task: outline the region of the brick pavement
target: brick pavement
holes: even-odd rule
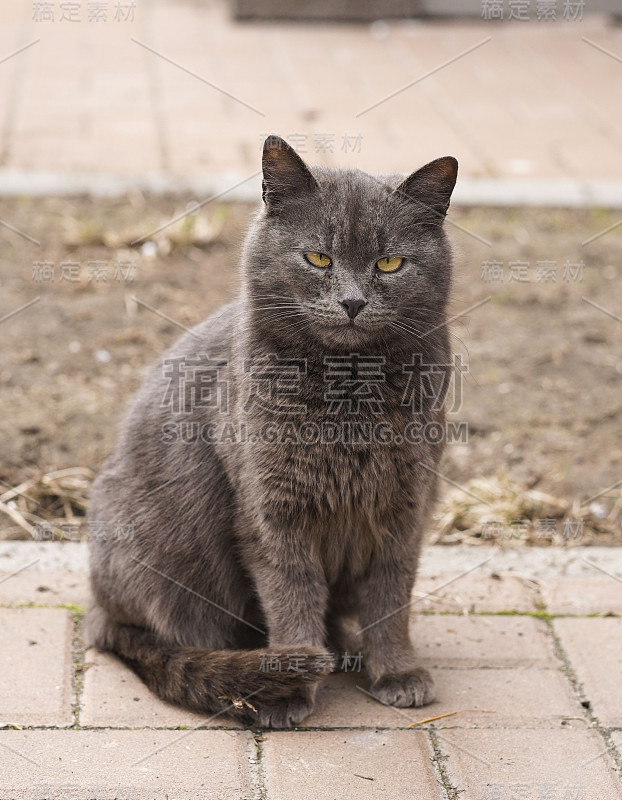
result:
[[[316,710],[300,730],[284,732],[245,730],[221,717],[208,719],[160,702],[114,656],[83,650],[80,633],[84,605],[88,600],[87,573],[80,569],[45,569],[45,558],[13,576],[15,565],[29,564],[33,553],[16,544],[0,575],[0,798],[256,798],[262,800],[369,797],[494,800],[605,800],[622,797],[622,621],[618,615],[622,599],[622,559],[613,549],[607,575],[556,574],[551,568],[537,575],[495,568],[495,560],[462,577],[454,561],[446,574],[426,566],[414,596],[411,625],[422,663],[435,674],[439,700],[424,709],[397,709],[380,705],[367,694],[368,683],[363,670],[331,676],[319,694]],[[482,560],[477,550],[463,549],[463,561],[478,564]],[[454,711],[458,714],[408,728],[411,723]],[[547,548],[540,561],[554,563],[555,553]]]
[[[4,173],[42,171],[133,176],[162,175],[177,177],[220,176],[231,184],[256,172],[261,136],[274,131],[286,136],[312,161],[376,171],[406,171],[446,152],[458,156],[463,177],[621,181],[622,30],[603,16],[589,14],[589,0],[582,20],[562,19],[563,0],[553,2],[557,20],[537,21],[536,3],[531,0],[530,23],[513,20],[502,23],[480,19],[461,21],[392,21],[371,25],[232,22],[225,0],[135,0],[134,22],[115,16],[116,1],[77,4],[76,22],[67,21],[60,1],[13,0],[0,6],[0,65],[0,169]],[[89,22],[89,7],[107,7],[107,18]]]

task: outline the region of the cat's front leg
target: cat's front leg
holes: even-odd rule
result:
[[[279,547],[267,557],[256,556],[253,568],[253,575],[268,627],[269,643],[271,647],[293,646],[297,644],[323,647],[325,642],[325,619],[329,593],[321,565],[301,549],[285,546],[281,538]]]
[[[332,655],[325,650],[325,619],[329,592],[321,565],[298,545],[275,533],[274,538],[280,545],[263,554],[256,551],[252,571],[268,630],[269,649],[286,656],[282,663],[273,665],[278,670],[308,672],[312,661],[316,669],[320,661],[327,673],[332,668]],[[312,712],[318,683],[306,684],[301,683],[299,689],[288,698],[277,703],[261,704],[260,692],[257,696],[259,723],[264,727],[285,728],[298,724]],[[305,656],[301,657],[299,648],[304,648]]]
[[[412,586],[414,581],[415,561],[411,552],[396,552],[395,547],[379,553],[374,561],[362,591],[360,615],[364,657],[367,670],[372,681],[370,692],[382,703],[400,707],[421,706],[433,701],[436,693],[434,682],[428,671],[416,665],[416,659],[408,628]]]

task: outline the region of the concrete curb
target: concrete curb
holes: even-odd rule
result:
[[[192,195],[197,198],[216,199],[231,202],[257,202],[260,195],[260,175],[231,172],[210,175],[172,176],[161,173],[134,177],[99,173],[77,173],[0,169],[0,197],[29,197],[66,196],[121,197],[129,192],[138,190],[152,195]],[[467,207],[477,206],[506,207],[521,206],[579,208],[601,208],[622,209],[622,182],[597,180],[581,181],[568,179],[484,178],[463,177],[458,184],[452,199],[453,205]]]
[[[598,566],[609,573],[622,575],[622,548],[598,547],[581,548],[539,547],[521,547],[517,549],[506,549],[484,546],[429,546],[423,548],[419,572],[420,576],[459,572],[475,568],[479,563],[486,572],[515,572],[524,577],[544,578],[549,577],[594,577],[600,574]],[[64,543],[42,542],[5,541],[0,543],[0,572],[12,572],[36,560],[31,569],[38,571],[62,570],[68,572],[83,572],[88,570],[88,548],[86,542],[70,542]]]

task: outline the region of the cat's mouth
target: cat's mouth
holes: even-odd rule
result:
[[[348,319],[341,322],[335,322],[328,326],[334,330],[341,330],[339,331],[349,330],[364,331],[364,326],[352,319]]]
[[[348,341],[360,340],[377,332],[384,326],[374,315],[369,316],[364,314],[357,315],[356,319],[350,318],[346,315],[331,315],[330,319],[319,319],[318,322],[324,335],[333,335]]]
[[[340,322],[336,322],[329,326],[336,333],[340,333],[349,338],[360,338],[371,334],[377,330],[378,326],[370,323],[366,319],[364,322],[358,319],[347,319]]]

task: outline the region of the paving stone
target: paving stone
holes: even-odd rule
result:
[[[622,583],[605,576],[591,577],[556,578],[546,579],[541,582],[543,600],[549,613],[558,614],[578,615],[583,614],[622,615]]]
[[[0,572],[0,605],[21,605],[32,603],[39,605],[54,606],[65,604],[81,606],[88,606],[90,595],[88,574],[84,572],[48,571],[38,571],[34,569],[28,569],[16,574],[5,572]]]
[[[544,798],[555,800],[619,800],[622,796],[619,781],[614,775],[608,756],[603,753],[605,745],[596,732],[582,730],[536,731],[515,730],[475,731],[442,731],[438,735],[441,749],[449,758],[444,762],[451,784],[457,789],[461,800],[534,800]]]
[[[202,731],[192,732],[168,731],[102,731],[0,731],[0,800],[39,800],[43,798],[71,798],[75,800],[100,800],[113,797],[123,800],[185,799],[240,800],[256,796],[250,762],[256,748],[249,732]]]
[[[504,574],[497,577],[486,575],[452,573],[446,574],[420,576],[414,586],[412,610],[417,613],[429,611],[448,611],[460,613],[498,612],[503,611],[529,612],[536,610],[537,595],[534,584],[523,578]]]
[[[267,732],[263,745],[267,795],[272,800],[316,800],[320,798],[356,798],[360,800],[379,797],[439,799],[443,796],[431,762],[431,751],[423,733],[414,731],[367,731],[289,732]]]
[[[371,796],[384,791],[389,797],[443,797],[429,754],[431,728],[447,758],[444,763],[451,781],[466,798],[554,798],[560,800],[620,797],[604,742],[590,725],[553,651],[544,622],[534,617],[506,615],[412,614],[411,631],[422,664],[431,669],[438,687],[438,700],[423,709],[397,709],[380,704],[366,693],[370,687],[364,671],[332,675],[319,691],[316,711],[305,723],[305,731],[264,733],[265,794],[272,800],[283,798]],[[110,655],[87,652],[80,721],[87,730],[0,730],[0,800],[42,797],[117,798],[244,798],[259,797],[260,783],[252,734],[239,730],[156,730],[173,726],[235,728],[224,716],[210,721],[157,700],[132,672]],[[1,608],[0,613],[0,724],[70,727],[71,723],[71,612],[52,608]],[[622,618],[555,619],[553,624],[600,721],[607,725],[621,726]],[[70,602],[75,595],[65,595],[60,576],[32,573],[51,591]],[[413,730],[402,730],[410,723],[457,711],[455,715],[429,722]],[[14,596],[29,600],[28,592],[37,590],[33,582],[21,586]],[[83,577],[73,574],[74,592],[86,587]],[[622,734],[617,730],[612,739],[622,751]],[[152,759],[136,764],[157,749]]]
[[[557,728],[578,717],[575,724],[582,726],[581,710],[573,695],[563,674],[557,669],[514,669],[431,670],[438,687],[438,701],[423,710],[432,712],[428,716],[461,711],[457,716],[445,719],[436,724],[451,726],[491,728],[498,727]]]
[[[407,171],[445,152],[460,156],[461,175],[621,180],[617,127],[610,121],[611,82],[616,66],[609,57],[579,41],[582,35],[616,52],[615,30],[605,17],[593,15],[579,24],[565,23],[493,25],[479,19],[467,22],[391,21],[386,29],[352,24],[297,25],[293,24],[238,25],[231,20],[226,3],[136,4],[136,22],[115,22],[111,10],[106,24],[34,23],[32,2],[4,3],[0,11],[0,40],[7,55],[24,45],[25,28],[40,39],[36,46],[8,61],[0,74],[4,97],[19,93],[19,103],[9,110],[0,143],[8,168],[105,172],[128,175],[160,171],[175,176],[194,176],[196,172],[245,175],[257,168],[256,144],[262,133],[300,134],[307,137],[307,157],[314,162],[384,172]],[[362,135],[359,153],[343,147],[343,135]],[[327,146],[315,148],[315,135],[333,136]],[[322,58],[309,58],[309,53],[322,52]],[[132,39],[157,50],[151,53]],[[232,98],[252,105],[258,113]],[[560,146],[559,129],[566,131]]]
[[[437,684],[437,700],[422,708],[399,709],[379,703],[369,693],[369,681],[364,673],[332,674],[319,689],[314,713],[304,722],[305,727],[317,728],[328,727],[360,727],[399,728],[427,718],[458,711],[456,715],[433,724],[444,726],[493,728],[510,726],[532,728],[558,728],[569,723],[584,726],[582,710],[573,695],[563,674],[559,670],[530,668],[514,669],[439,669],[431,668],[431,672]]]
[[[0,609],[0,725],[29,725],[68,726],[73,724],[71,672],[72,662],[72,616],[67,610],[34,608],[8,609]]]
[[[554,626],[569,657],[573,668],[592,705],[594,712],[602,724],[610,726],[622,726],[622,618],[566,618],[554,620]]]
[[[135,728],[146,727],[150,728],[184,726],[195,727],[200,725],[204,727],[237,727],[222,714],[210,720],[209,715],[199,715],[162,701],[127,667],[112,655],[92,649],[86,652],[85,661],[86,667],[81,705],[80,724],[87,727],[126,727]]]
[[[500,615],[496,616],[413,615],[410,628],[411,637],[422,664],[444,667],[500,667],[557,666],[557,661],[546,633],[546,627],[543,621],[530,617]]]

